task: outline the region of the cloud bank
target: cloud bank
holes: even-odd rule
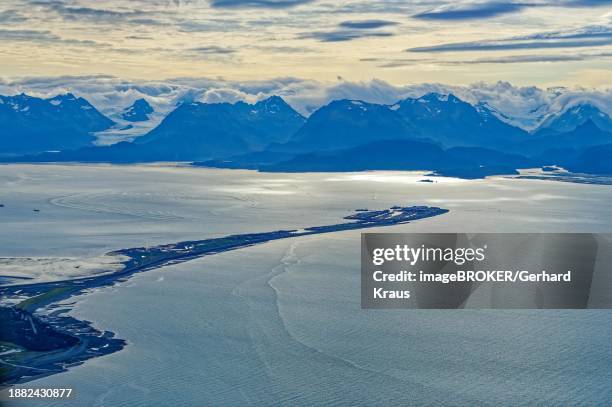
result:
[[[211,0],[210,3],[212,7],[221,8],[288,8],[311,2],[315,0]]]
[[[517,13],[529,8],[559,7],[574,8],[603,7],[612,4],[612,0],[565,0],[545,1],[541,0],[521,1],[507,1],[496,0],[492,1],[466,2],[459,2],[452,4],[446,4],[430,10],[413,15],[415,19],[448,21],[459,20],[486,19],[508,14]]]
[[[425,12],[414,15],[413,18],[428,20],[457,20],[480,19],[494,17],[500,15],[518,12],[527,7],[533,6],[533,4],[525,3],[501,2],[490,2],[486,3],[469,4],[466,6],[445,6]]]
[[[591,47],[596,47],[612,45],[612,27],[609,25],[600,25],[581,28],[577,30],[564,32],[546,32],[500,39],[494,39],[466,42],[448,43],[431,46],[409,48],[407,51],[414,52],[449,52],[472,51],[497,51],[527,49],[562,48]]]

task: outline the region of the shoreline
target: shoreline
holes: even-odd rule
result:
[[[98,331],[87,321],[81,321],[66,315],[70,308],[56,303],[81,294],[89,289],[108,286],[127,280],[134,274],[176,263],[276,240],[325,233],[396,225],[444,214],[450,211],[436,207],[418,206],[408,207],[395,206],[389,209],[374,211],[361,209],[343,218],[349,222],[323,226],[318,226],[297,230],[281,230],[270,232],[234,235],[210,239],[186,241],[170,244],[117,250],[107,254],[128,256],[123,269],[113,273],[49,282],[0,286],[0,293],[4,301],[29,296],[14,305],[0,305],[0,311],[9,317],[0,319],[0,332],[11,332],[0,336],[0,386],[27,382],[45,376],[62,372],[89,359],[116,352],[124,348],[127,341],[113,337],[115,333]],[[36,314],[41,309],[52,311],[44,314]],[[48,338],[38,333],[46,332]]]

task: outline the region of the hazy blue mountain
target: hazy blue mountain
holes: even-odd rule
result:
[[[285,146],[274,146],[280,150],[298,152],[309,152],[353,147],[376,141],[392,139],[404,139],[415,138],[418,134],[413,127],[409,124],[396,112],[384,105],[373,104],[355,100],[336,100],[314,112],[308,119],[304,125],[291,139]]]
[[[451,94],[445,95],[434,93],[430,93],[416,99],[410,98],[401,101],[391,107],[413,126],[418,129],[422,136],[438,142],[447,147],[460,146],[473,146],[493,148],[503,148],[519,141],[526,137],[527,133],[523,130],[499,120],[485,104],[475,107]]]
[[[462,163],[464,166],[470,163],[477,167],[492,167],[497,166],[510,167],[515,169],[524,168],[528,168],[538,164],[532,159],[518,154],[508,153],[481,147],[454,147],[446,150],[446,153],[450,156],[457,162]],[[438,166],[440,169],[442,166]]]
[[[209,153],[210,149],[194,149],[190,152],[180,149],[169,149],[167,145],[163,144],[153,143],[145,145],[141,145],[131,142],[124,141],[112,145],[84,147],[76,150],[67,150],[56,152],[49,152],[13,157],[3,160],[0,156],[0,162],[77,162],[100,163],[134,163],[164,161],[190,161],[209,157]]]
[[[561,147],[557,148],[551,148],[545,151],[541,154],[534,158],[544,166],[558,166],[566,168],[571,164],[575,162],[577,158],[580,154],[582,150],[578,150],[573,148],[566,148]]]
[[[71,150],[33,154],[3,159],[0,156],[0,162],[74,162],[129,163],[142,162],[165,161],[172,161],[172,158],[168,158],[168,154],[163,151],[148,149],[141,149],[138,145],[126,141],[107,146],[92,146]]]
[[[274,96],[253,105],[242,102],[233,104],[225,103],[211,104],[195,102],[182,104],[172,111],[154,130],[134,141],[144,149],[165,151],[174,158],[193,159],[218,158],[261,149],[271,143],[283,143],[303,125],[305,119],[287,104],[282,98]]]
[[[263,166],[267,166],[292,159],[295,155],[295,154],[285,152],[265,151],[258,151],[234,156],[223,159],[217,159],[199,162],[194,162],[193,165],[198,166],[233,169],[258,169]]]
[[[518,174],[517,169],[534,167],[539,165],[539,161],[516,154],[506,153],[491,149],[480,147],[454,147],[445,151],[449,157],[448,164],[440,164],[435,168],[435,172],[439,175],[450,176],[469,179],[476,179],[496,175],[507,175]]]
[[[140,122],[149,120],[149,115],[155,111],[151,106],[146,100],[141,98],[137,100],[129,107],[125,108],[121,116],[123,119],[132,122]]]
[[[601,129],[605,131],[612,132],[612,119],[606,114],[590,103],[582,103],[569,108],[566,110],[548,118],[541,124],[536,134],[541,136],[550,134],[570,132],[588,121],[592,121]]]
[[[568,149],[580,150],[590,146],[612,143],[612,133],[604,131],[598,127],[593,120],[589,119],[574,129],[568,132],[557,134],[546,134],[538,133],[529,137],[528,141],[518,144],[515,150],[527,155],[534,156],[545,153],[549,150]]]
[[[99,112],[86,100],[68,93],[47,99],[32,97],[24,94],[13,96],[0,96],[0,150],[0,154],[7,155],[43,152],[43,151],[72,149],[90,145],[95,138],[91,133],[104,130],[112,126],[114,122]]]
[[[189,103],[181,104],[162,121],[160,125],[147,134],[138,138],[132,143],[121,143],[106,147],[86,148],[54,154],[25,157],[25,161],[49,161],[119,162],[176,161],[188,161],[227,157],[260,149],[272,142],[283,142],[302,125],[304,118],[296,112],[279,97],[272,97],[252,105],[242,102],[234,104],[224,103],[217,104]]]
[[[322,172],[402,169],[406,170],[427,169],[432,169],[432,163],[445,161],[446,156],[443,150],[438,146],[431,143],[409,140],[383,140],[347,149],[301,154],[289,160],[267,166],[259,166],[262,171],[283,172],[309,172],[324,171]]]
[[[594,174],[601,175],[612,175],[612,144],[603,145],[590,147],[581,152],[573,161],[565,166],[565,168],[573,172]]]
[[[480,178],[488,175],[505,174],[515,174],[517,168],[523,168],[533,166],[535,162],[522,156],[504,153],[484,148],[459,147],[446,150],[435,144],[427,141],[405,140],[382,140],[352,148],[303,154],[299,154],[289,160],[267,165],[261,165],[257,168],[263,171],[276,172],[330,172],[376,170],[430,170],[442,175],[458,176],[464,178]],[[215,166],[210,161],[208,165]]]

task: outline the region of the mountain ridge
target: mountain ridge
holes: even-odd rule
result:
[[[116,123],[101,113],[86,100],[68,93],[45,99],[22,94],[12,96],[0,96],[0,127],[2,131],[0,135],[0,153],[8,154],[31,153],[76,148],[91,145],[95,139],[93,133],[106,130]]]
[[[499,148],[508,146],[526,135],[525,131],[500,120],[494,113],[483,104],[478,108],[462,100],[451,93],[445,94],[430,92],[418,98],[407,98],[396,103],[398,113],[414,126],[420,130],[423,137],[430,139],[449,147],[460,146],[482,146],[490,148]]]
[[[544,135],[560,133],[564,133],[572,131],[589,120],[593,121],[599,128],[605,131],[612,132],[612,118],[607,114],[590,102],[581,102],[565,109],[550,116],[542,122],[535,133],[537,135]]]

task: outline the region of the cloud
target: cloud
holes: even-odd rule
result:
[[[249,103],[253,103],[257,101],[257,95],[253,95],[240,90],[235,89],[227,87],[229,88],[219,88],[211,89],[206,91],[198,98],[200,102],[209,103],[235,103],[239,101],[244,101]]]
[[[445,60],[410,58],[361,58],[360,61],[378,63],[378,68],[398,68],[423,64],[442,65],[440,66],[451,65],[466,65],[491,64],[539,63],[571,62],[593,60],[599,60],[612,57],[612,52],[603,52],[599,53],[583,53],[563,54],[536,54],[514,55],[485,58],[449,60]]]
[[[167,51],[169,55],[175,55],[195,60],[202,60],[222,62],[225,63],[236,62],[240,60],[239,55],[237,50],[233,48],[213,45],[204,45],[202,46],[195,47],[177,51],[169,49]]]
[[[480,19],[494,17],[499,15],[518,12],[527,7],[533,6],[533,4],[525,3],[503,2],[489,2],[483,3],[470,4],[466,6],[445,6],[425,12],[414,15],[414,18],[426,20],[457,20]]]
[[[137,35],[130,35],[125,37],[126,39],[135,40],[153,40],[153,37],[149,36]]]
[[[340,42],[356,40],[358,39],[372,37],[388,37],[393,35],[393,33],[387,32],[355,30],[340,30],[336,31],[304,33],[297,38],[303,39],[308,38],[315,39],[321,42]]]
[[[570,7],[594,7],[612,5],[612,0],[570,0],[561,4]],[[554,3],[550,4],[554,6]]]
[[[223,55],[232,54],[236,52],[236,50],[231,48],[216,46],[202,46],[188,49],[188,51],[198,54],[209,55]]]
[[[558,62],[585,61],[583,60],[607,58],[612,57],[612,52],[603,52],[605,53],[583,54],[581,53],[569,55],[565,54],[561,55],[515,55],[493,58],[481,58],[473,60],[445,62],[449,64],[481,64],[485,63],[494,64],[525,63],[535,63]]]
[[[355,20],[353,21],[345,21],[340,23],[339,26],[344,28],[353,29],[375,29],[399,24],[397,22],[385,20]]]
[[[361,38],[376,37],[387,37],[395,35],[391,32],[377,30],[381,28],[397,25],[398,23],[393,21],[374,19],[366,20],[352,20],[340,22],[337,29],[332,31],[316,31],[301,34],[297,37],[302,39],[306,38],[315,39],[321,42],[340,42],[356,40]]]
[[[58,41],[62,39],[58,36],[54,34],[49,31],[43,31],[24,29],[26,30],[20,29],[10,30],[4,29],[0,29],[0,40],[17,41]]]
[[[133,23],[139,25],[161,25],[162,22],[152,17],[154,13],[138,9],[131,10],[121,9],[106,9],[81,6],[69,6],[62,2],[58,1],[47,1],[34,0],[30,4],[37,6],[46,8],[56,13],[67,21],[88,21],[98,23],[113,23],[122,22]]]
[[[72,19],[87,19],[99,21],[100,20],[110,20],[125,19],[131,17],[140,17],[146,15],[146,13],[139,11],[118,11],[103,9],[98,9],[86,7],[68,7],[61,5],[54,5],[52,8],[65,18]]]
[[[407,51],[414,52],[448,52],[471,51],[487,51],[529,49],[562,48],[594,47],[612,45],[612,28],[608,26],[589,26],[578,30],[567,32],[556,32],[540,33],[522,36],[518,36],[496,40],[485,40],[466,42],[448,43],[431,46],[417,47],[408,49]]]
[[[14,10],[6,10],[0,12],[0,23],[5,24],[13,23],[17,23],[27,21],[27,18],[25,17],[21,14]]]
[[[127,21],[127,22],[131,24],[149,26],[159,26],[165,24],[161,21],[156,19],[150,18],[134,18]]]
[[[189,33],[206,32],[216,32],[239,31],[243,30],[245,26],[242,22],[237,19],[223,18],[208,18],[204,21],[200,20],[196,21],[192,19],[180,19],[176,21],[176,25],[181,32]]]
[[[413,15],[413,18],[425,20],[463,20],[492,18],[497,16],[519,12],[527,8],[540,7],[567,7],[582,8],[589,7],[604,6],[612,4],[612,0],[558,0],[552,1],[532,0],[528,2],[507,1],[495,0],[493,1],[482,1],[474,3],[445,5],[423,12]]]
[[[311,2],[315,0],[210,0],[210,6],[218,8],[288,8]]]
[[[381,62],[377,67],[384,68],[395,68],[409,66],[413,66],[417,64],[436,62],[434,60],[428,59],[405,58],[393,59],[377,58],[369,59],[365,58],[360,61],[369,62]]]
[[[286,46],[264,45],[252,45],[247,47],[248,48],[257,50],[262,51],[268,53],[291,54],[295,54],[312,53],[316,51],[311,48],[291,46]]]
[[[47,30],[40,30],[18,29],[12,30],[4,29],[0,29],[0,41],[17,42],[27,42],[50,43],[57,43],[75,45],[100,45],[99,43],[89,40],[80,40],[63,38]]]

